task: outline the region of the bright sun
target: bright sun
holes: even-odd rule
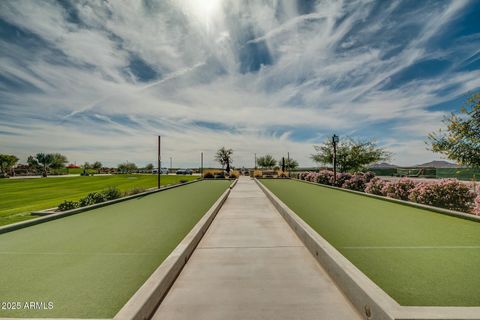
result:
[[[210,29],[213,18],[218,14],[221,7],[222,0],[184,0],[180,2],[186,13],[196,19],[208,29]]]

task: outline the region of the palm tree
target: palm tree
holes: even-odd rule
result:
[[[230,165],[233,161],[232,160],[233,149],[226,149],[225,147],[221,147],[217,152],[214,159],[222,165],[222,170],[225,166],[227,168],[225,169],[228,175],[230,172]]]
[[[43,167],[43,172],[42,176],[45,177],[47,177],[48,173],[48,169],[51,164],[53,160],[53,158],[52,154],[51,154],[40,153],[36,154],[36,159],[40,165],[41,164]]]

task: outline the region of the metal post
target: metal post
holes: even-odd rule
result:
[[[337,144],[339,140],[339,138],[335,133],[332,138],[333,150],[333,160],[334,178],[334,185],[336,182],[336,175],[337,159],[336,155],[337,149]]]
[[[289,152],[287,152],[287,167],[288,177],[290,177],[290,173],[291,165],[290,161]]]
[[[160,189],[161,181],[161,136],[158,136],[158,162],[157,179],[157,188]]]
[[[254,165],[254,170],[258,169],[257,168],[257,163],[256,152],[254,155],[254,160],[255,158],[254,162],[255,160]]]
[[[201,152],[201,177],[203,177],[203,152]]]

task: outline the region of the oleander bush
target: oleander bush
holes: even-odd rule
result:
[[[327,170],[323,170],[318,173],[314,172],[301,172],[296,176],[298,179],[322,184],[329,185],[376,195],[385,196],[396,199],[415,202],[422,204],[444,208],[473,214],[480,215],[480,189],[476,192],[471,190],[466,184],[462,183],[455,179],[446,179],[439,182],[434,181],[430,182],[416,182],[407,178],[402,178],[396,181],[387,181],[377,177],[372,172],[349,174],[351,173],[341,173],[337,174],[336,182],[333,181],[333,172]]]
[[[480,191],[477,195],[476,199],[475,200],[475,206],[472,212],[472,213],[476,215],[480,215]]]
[[[346,180],[342,185],[342,189],[343,188],[356,191],[364,192],[366,187],[366,179],[364,174],[359,172],[352,175],[350,179]]]
[[[425,182],[419,183],[410,191],[409,200],[415,202],[432,206],[465,212],[470,212],[474,210],[476,194],[465,184],[453,179],[446,179],[435,183],[427,183]]]
[[[302,180],[306,180],[306,176],[310,173],[308,172],[303,172],[299,173],[298,179]]]
[[[374,177],[376,178],[371,179],[366,185],[365,190],[366,193],[383,196],[385,196],[383,189],[385,187],[386,181],[380,178]]]
[[[328,170],[324,170],[320,171],[317,177],[317,181],[316,182],[327,185],[331,185],[333,180],[333,172]]]
[[[318,173],[314,172],[310,172],[305,176],[305,180],[311,182],[316,182],[317,180]]]
[[[408,201],[409,199],[410,192],[416,185],[412,180],[405,178],[399,179],[401,180],[395,181],[387,182],[382,190],[386,197]]]
[[[366,183],[368,183],[376,176],[374,172],[369,171],[365,173],[364,174],[364,178]]]
[[[352,174],[348,173],[337,173],[336,180],[337,181],[333,181],[333,174],[332,176],[331,185],[335,186],[336,187],[342,187],[344,183],[352,178]]]

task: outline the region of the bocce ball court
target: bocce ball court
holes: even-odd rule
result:
[[[480,306],[480,273],[476,271],[480,263],[480,222],[468,220],[402,204],[295,180],[283,179],[262,179],[261,183],[265,186],[330,244],[397,302],[402,306],[427,306],[476,307]]]
[[[51,310],[0,310],[0,317],[47,318],[112,318],[142,285],[224,192],[232,182],[224,181],[203,181],[193,183],[39,224],[0,234],[0,301],[21,302],[31,301],[44,302],[53,302],[54,306]]]

